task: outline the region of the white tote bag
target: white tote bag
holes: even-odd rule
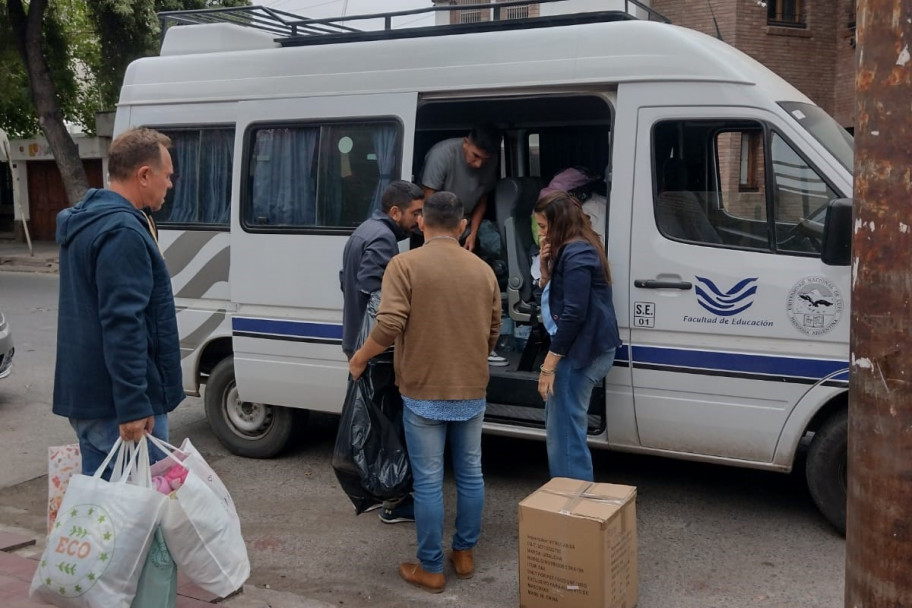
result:
[[[250,564],[237,512],[227,489],[216,474],[187,438],[179,449],[150,436],[150,441],[169,456],[153,465],[152,474],[162,474],[172,466],[179,464],[189,470],[184,483],[169,495],[161,524],[163,536],[179,571],[201,588],[220,597],[226,597],[240,588],[250,575]]]
[[[30,597],[65,608],[129,608],[136,592],[139,577],[152,541],[153,533],[161,518],[168,497],[151,488],[151,477],[147,442],[144,438],[137,444],[118,439],[105,461],[93,476],[78,474],[71,478],[30,588]],[[115,453],[117,458],[110,482],[100,477]]]

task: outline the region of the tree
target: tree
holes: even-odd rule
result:
[[[162,11],[250,5],[248,0],[0,0],[0,71],[5,77],[5,92],[0,98],[0,125],[13,137],[31,136],[39,129],[44,132],[61,174],[68,200],[72,203],[80,199],[89,185],[76,146],[68,132],[65,121],[80,125],[87,132],[94,132],[94,116],[97,111],[115,107],[126,66],[132,61],[158,52],[160,31],[156,13]]]
[[[30,0],[27,11],[21,0],[7,0],[8,17],[13,40],[28,77],[30,96],[41,128],[50,146],[63,182],[68,201],[73,204],[80,199],[88,188],[88,180],[79,155],[77,146],[66,128],[50,64],[54,49],[60,49],[57,38],[61,30],[47,10],[49,0]]]

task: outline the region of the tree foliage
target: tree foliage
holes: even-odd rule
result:
[[[84,5],[81,14],[74,14],[68,5],[81,3],[64,1],[50,3],[44,17],[44,55],[55,86],[59,104],[63,115],[74,122],[83,122],[87,113],[94,120],[94,110],[84,106],[84,94],[80,87],[79,72],[75,67],[79,56],[73,43],[77,29],[86,25],[79,22],[80,17],[85,15]],[[38,130],[38,118],[31,100],[28,74],[22,59],[8,15],[6,0],[0,0],[0,72],[3,76],[4,91],[0,98],[0,127],[7,131],[9,137],[21,137],[35,134]]]
[[[250,0],[49,0],[43,23],[43,48],[64,119],[88,132],[94,130],[94,113],[115,108],[124,73],[129,63],[137,58],[157,54],[160,43],[160,28],[156,12],[250,5]],[[16,45],[7,7],[7,0],[0,0],[0,68],[4,89],[0,97],[0,126],[12,137],[31,136],[39,132],[38,118],[33,105],[28,74]]]

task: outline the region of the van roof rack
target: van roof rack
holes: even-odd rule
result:
[[[312,19],[284,11],[261,6],[218,8],[158,12],[163,37],[169,27],[191,24],[228,23],[256,29],[275,36],[275,41],[282,46],[299,46],[400,38],[410,38],[520,29],[530,29],[600,22],[634,20],[638,19],[630,10],[642,11],[647,19],[670,23],[669,19],[638,0],[616,0],[623,3],[625,9],[534,17],[512,18],[507,9],[565,1],[561,0],[502,0],[487,2],[481,0],[475,4],[454,4],[380,13]],[[395,27],[395,20],[419,15],[453,11],[487,11],[487,19],[478,22],[412,27]],[[383,20],[383,29],[358,29],[349,23]],[[412,19],[401,25],[406,25],[416,19]]]

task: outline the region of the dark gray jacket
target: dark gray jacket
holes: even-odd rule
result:
[[[348,357],[358,348],[357,339],[361,325],[371,293],[380,289],[384,272],[389,262],[399,251],[397,240],[404,237],[396,224],[385,212],[375,211],[372,217],[361,224],[352,234],[345,246],[343,254],[343,267],[340,273],[340,284],[343,294],[343,331],[342,348]]]

